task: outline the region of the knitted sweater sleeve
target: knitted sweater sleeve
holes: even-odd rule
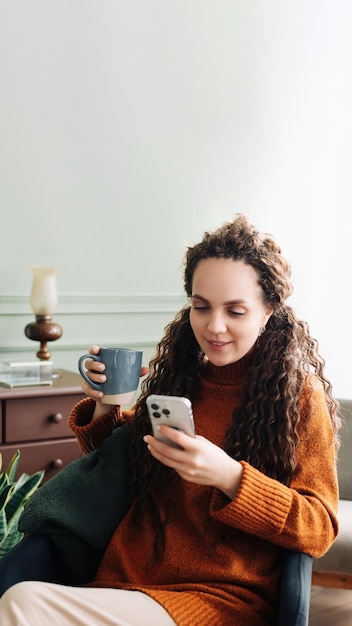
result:
[[[134,415],[134,409],[122,411],[119,406],[113,407],[109,412],[102,416],[92,419],[95,406],[95,401],[88,396],[76,404],[71,411],[68,421],[70,427],[77,438],[78,444],[85,455],[94,449],[99,448],[105,439],[110,436],[113,430]]]
[[[335,449],[331,424],[323,390],[320,384],[316,384],[311,396],[302,398],[300,441],[296,451],[297,465],[293,479],[289,487],[265,475],[246,462],[241,462],[244,470],[240,488],[234,500],[230,502],[223,493],[215,489],[211,501],[210,514],[223,523],[259,537],[287,549],[305,552],[316,558],[322,556],[328,549],[337,535],[338,529],[337,513],[338,497],[338,490]]]

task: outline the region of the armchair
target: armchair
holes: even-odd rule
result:
[[[60,560],[56,549],[48,535],[28,535],[0,561],[0,596],[11,586],[21,581],[28,580],[35,580],[65,584],[72,584],[68,572],[59,566]],[[308,626],[310,599],[312,564],[313,560],[309,555],[295,552],[286,552],[284,558],[280,593],[278,626]]]
[[[327,553],[322,557],[313,561],[313,567],[312,584],[317,586],[340,588],[352,590],[352,482],[351,478],[352,474],[352,399],[339,399],[340,405],[340,414],[342,419],[341,438],[341,447],[338,454],[338,462],[337,466],[339,487],[339,506],[338,510],[339,528],[339,534]]]

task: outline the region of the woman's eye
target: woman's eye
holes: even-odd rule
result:
[[[240,311],[233,311],[231,310],[229,311],[230,315],[235,316],[243,316],[244,314],[244,312]]]
[[[193,309],[199,311],[207,311],[209,308],[210,307],[202,306],[194,306]]]

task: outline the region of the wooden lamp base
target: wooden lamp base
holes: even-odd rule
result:
[[[29,339],[41,342],[40,343],[40,348],[36,355],[40,360],[50,360],[51,355],[47,347],[47,342],[56,340],[60,338],[62,334],[62,329],[59,324],[52,322],[52,316],[48,315],[36,315],[36,321],[26,325],[25,330],[25,334]]]

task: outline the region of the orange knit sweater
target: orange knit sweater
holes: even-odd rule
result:
[[[152,561],[153,527],[147,511],[142,519],[137,517],[133,506],[113,534],[92,585],[99,587],[110,587],[139,590],[148,594],[163,606],[179,626],[249,626],[263,626],[274,623],[277,606],[281,548],[307,552],[316,558],[324,554],[336,536],[338,527],[336,515],[338,492],[334,450],[329,416],[322,387],[317,381],[312,397],[308,388],[303,393],[297,468],[290,489],[243,461],[243,478],[237,495],[232,502],[221,492],[214,488],[196,485],[181,481],[178,497],[178,506],[166,530],[166,550],[162,562]],[[229,366],[215,367],[209,364],[202,375],[200,393],[193,402],[193,411],[197,433],[221,446],[243,386],[243,362],[238,362]],[[70,424],[84,453],[93,442],[97,447],[118,423],[116,409],[90,423],[94,402],[87,398],[74,407],[70,417]],[[133,412],[126,411],[122,417],[133,418]],[[313,405],[313,412],[309,407],[309,395]]]

